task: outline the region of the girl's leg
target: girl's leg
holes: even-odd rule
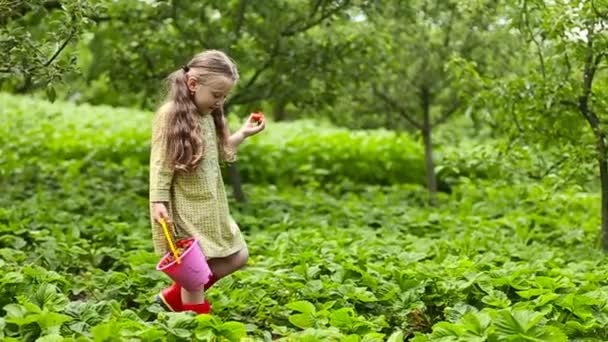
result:
[[[248,249],[245,247],[239,251],[229,256],[221,258],[217,258],[209,259],[208,262],[212,272],[216,279],[222,278],[242,268],[246,265],[248,258]]]
[[[199,304],[204,302],[204,298],[205,298],[203,290],[199,291],[190,292],[183,288],[181,288],[181,295],[182,303],[185,304]]]
[[[246,247],[228,257],[208,259],[208,263],[214,276],[214,281],[226,276],[240,269],[246,265],[248,258],[248,251]],[[203,303],[205,299],[204,291],[200,291],[190,292],[183,288],[182,287],[181,292],[182,304],[196,304]]]

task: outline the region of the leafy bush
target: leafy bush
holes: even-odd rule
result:
[[[246,185],[250,203],[232,203],[233,214],[245,234],[250,253],[249,267],[219,281],[208,293],[214,309],[213,316],[196,317],[189,313],[166,313],[153,300],[153,296],[169,282],[165,275],[153,269],[159,258],[153,254],[148,219],[146,162],[125,151],[145,151],[136,141],[145,137],[133,111],[91,108],[98,113],[124,115],[124,122],[103,115],[81,119],[73,112],[71,122],[48,114],[33,101],[28,114],[3,111],[2,116],[11,118],[2,129],[2,171],[0,201],[0,338],[7,341],[36,341],[75,340],[82,341],[135,340],[160,341],[254,340],[401,341],[493,341],[516,340],[561,341],[571,340],[602,341],[608,339],[608,256],[594,248],[598,237],[599,197],[572,186],[557,193],[541,181],[515,184],[499,180],[459,183],[450,195],[442,194],[439,208],[426,207],[424,189],[416,185],[377,186],[345,182],[324,188],[277,185]],[[66,146],[88,146],[96,157],[83,158],[75,149],[61,149],[61,139],[66,139]],[[123,141],[118,145],[99,144],[103,141]],[[97,155],[110,146],[117,152]],[[93,134],[103,126],[104,134]]]
[[[254,137],[243,145],[239,155],[241,161],[240,166],[245,181],[252,182],[285,183],[324,182],[337,183],[347,181],[374,184],[410,183],[422,184],[424,178],[424,165],[420,146],[405,135],[398,135],[388,131],[354,132],[312,122],[269,123],[269,129],[262,135]],[[0,113],[5,124],[0,128],[2,148],[1,162],[16,166],[23,157],[36,159],[49,158],[58,160],[77,159],[93,161],[109,161],[120,163],[126,160],[146,164],[148,159],[151,113],[133,110],[103,106],[77,105],[59,102],[53,104],[31,98],[0,94],[0,100],[3,104]],[[240,120],[231,117],[234,128],[240,127]]]

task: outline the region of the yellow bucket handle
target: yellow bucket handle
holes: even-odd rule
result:
[[[166,238],[169,244],[171,250],[174,256],[177,263],[177,265],[181,263],[179,255],[173,243],[173,241],[167,227],[167,224],[164,218],[160,218],[160,223],[163,229]]]

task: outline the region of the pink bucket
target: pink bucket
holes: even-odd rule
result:
[[[205,255],[196,239],[190,239],[187,241],[192,241],[190,247],[179,256],[180,261],[179,265],[175,260],[165,265],[166,259],[173,256],[171,251],[164,255],[156,266],[156,269],[165,273],[172,279],[188,291],[197,291],[203,289],[204,285],[208,282],[212,274]]]

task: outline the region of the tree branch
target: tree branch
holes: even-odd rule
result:
[[[541,47],[530,27],[529,17],[528,2],[524,0],[524,7],[523,11],[524,21],[525,27],[529,34],[530,38],[536,47],[537,49],[537,54],[539,58],[540,66],[541,71],[543,79],[543,85],[547,84],[546,83],[546,70],[544,58]]]
[[[44,64],[44,67],[48,67],[58,56],[67,45],[74,35],[74,31],[72,28],[68,37],[63,43],[55,52],[53,56]]]
[[[560,100],[559,103],[569,107],[572,107],[572,109],[579,110],[579,105],[576,103],[572,101],[566,100]]]
[[[568,80],[571,74],[572,67],[568,53],[564,49],[563,53],[564,57],[564,61],[566,65],[566,70],[567,70],[565,74],[564,80]],[[560,38],[563,44],[564,42],[565,44],[564,38],[562,35]]]
[[[241,0],[239,3],[239,7],[238,9],[235,27],[234,42],[237,42],[240,38],[242,30],[246,8],[248,4],[248,0]]]
[[[409,123],[413,126],[418,129],[422,129],[422,124],[416,121],[411,117],[407,113],[406,108],[402,106],[379,90],[374,86],[373,89],[374,95],[378,97],[395,110]]]
[[[519,121],[519,120],[515,114],[512,106],[510,106],[511,108],[510,113],[512,117],[516,127],[517,128],[520,135],[522,135],[524,134],[524,130]]]
[[[600,64],[602,59],[608,55],[604,52],[603,52],[599,54],[598,54],[595,59],[594,66],[594,73],[598,70],[599,64]]]
[[[541,180],[547,176],[553,171],[562,165],[565,161],[569,159],[569,157],[562,157],[561,159],[551,165],[539,175],[531,174],[533,173],[528,173],[528,177],[535,180]]]
[[[252,87],[263,72],[271,67],[274,60],[279,54],[280,50],[280,41],[276,41],[274,46],[268,58],[262,66],[255,71],[253,76],[248,80],[246,84],[230,101],[232,103],[248,103],[244,99],[251,100],[245,95],[248,90]]]
[[[280,36],[285,37],[289,37],[304,32],[321,23],[330,17],[339,12],[343,9],[350,5],[350,1],[345,1],[340,5],[333,9],[321,14],[319,18],[315,20],[312,20],[316,14],[321,1],[318,1],[312,11],[309,17],[311,21],[301,26],[301,27],[296,27],[296,24],[297,21],[287,26],[290,27],[295,27],[297,28],[292,29],[288,29],[280,33]]]
[[[554,170],[556,169],[564,163],[570,157],[565,156],[561,158],[561,159],[554,163],[546,170],[545,171],[541,177],[542,178],[546,177],[548,175]]]
[[[597,65],[601,61],[602,53],[594,60],[594,54],[593,45],[594,35],[593,26],[591,23],[587,28],[588,32],[583,78],[583,92],[579,99],[579,107],[581,115],[587,120],[593,131],[595,136],[603,143],[605,137],[603,132],[600,129],[600,122],[598,117],[595,113],[589,106],[589,100],[592,94],[592,86]],[[606,156],[605,155],[601,155],[602,160],[605,160]]]
[[[455,112],[459,109],[461,105],[461,101],[457,98],[452,104],[442,115],[436,122],[433,126],[437,126],[442,124]]]
[[[246,84],[231,100],[232,103],[248,103],[245,102],[253,99],[244,94],[252,87],[263,72],[271,67],[276,57],[280,55],[281,40],[277,40],[274,45],[268,58],[262,66],[255,71],[253,76],[248,80]],[[297,34],[302,33],[320,23],[335,13],[339,12],[342,8],[349,4],[348,0],[344,4],[324,14],[318,19],[311,22],[297,29],[289,30],[288,29],[280,33],[280,36],[285,37],[289,37]],[[318,0],[315,5],[310,15],[311,18],[315,16],[323,0]],[[287,26],[292,28],[296,25],[294,24]]]

